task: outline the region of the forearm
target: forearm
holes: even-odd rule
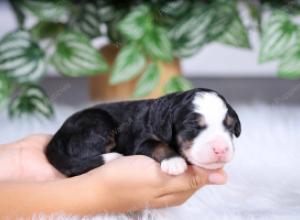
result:
[[[89,215],[98,213],[105,210],[104,204],[102,205],[100,200],[98,201],[95,194],[84,177],[78,177],[42,183],[26,182],[17,183],[5,182],[0,183],[0,219],[4,219],[9,216],[14,218],[19,217],[29,217],[35,214],[41,214],[62,213],[74,215]],[[95,203],[100,202],[100,205]],[[103,210],[100,209],[101,206]]]

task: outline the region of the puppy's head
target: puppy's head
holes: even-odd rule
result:
[[[221,168],[233,158],[234,149],[233,142],[233,137],[239,137],[241,130],[241,125],[238,116],[231,106],[227,103],[225,99],[214,91],[203,89],[197,89],[194,93],[188,105],[182,113],[177,122],[177,132],[176,141],[179,148],[179,152],[192,164],[209,169],[214,169]]]

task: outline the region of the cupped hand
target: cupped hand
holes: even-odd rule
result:
[[[100,212],[122,212],[142,210],[146,208],[159,208],[178,205],[183,203],[195,193],[200,188],[208,184],[224,184],[226,181],[226,173],[222,170],[207,170],[193,166],[189,166],[188,170],[183,174],[178,176],[171,176],[161,171],[160,164],[149,157],[138,155],[119,158],[74,179],[78,179],[83,188],[88,190],[91,199],[90,203],[94,209]],[[66,178],[61,174],[48,162],[43,150],[53,136],[42,134],[37,135],[32,135],[19,141],[13,143],[0,146],[0,181],[10,180],[19,181],[45,181]]]
[[[8,180],[29,181],[43,181],[64,178],[64,176],[60,173],[48,162],[46,157],[44,153],[44,149],[50,140],[52,136],[47,134],[34,134],[13,143],[8,144],[0,145],[0,181]]]
[[[86,174],[89,181],[92,192],[97,192],[95,201],[97,201],[96,205],[106,203],[106,212],[125,211],[138,211],[147,208],[159,208],[179,205],[183,203],[195,193],[200,188],[208,184],[223,184],[227,181],[226,173],[222,170],[207,170],[193,166],[189,166],[189,168],[184,174],[177,176],[171,176],[161,171],[159,163],[148,157],[137,155],[133,156],[122,157],[108,163]]]

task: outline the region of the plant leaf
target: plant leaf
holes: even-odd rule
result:
[[[232,46],[236,47],[245,48],[251,48],[250,42],[248,36],[248,32],[241,19],[238,15],[237,15],[230,25],[227,31],[224,32],[217,40],[218,42]]]
[[[120,32],[119,27],[119,22],[123,19],[124,15],[124,11],[122,10],[118,10],[114,13],[114,17],[105,23],[107,27],[107,36],[111,42],[118,44],[124,41],[124,35]]]
[[[174,27],[170,29],[169,36],[172,42],[174,52],[176,56],[181,57],[187,57],[192,55],[199,51],[199,49],[207,43],[214,40],[223,34],[231,23],[234,17],[235,8],[233,4],[229,4],[228,2],[219,1],[217,2],[209,3],[205,3],[195,2],[190,12],[179,21]]]
[[[80,7],[80,11],[73,21],[71,21],[71,27],[75,30],[86,35],[91,38],[93,38],[97,37],[101,35],[100,30],[100,21],[96,5],[96,2],[87,2]]]
[[[94,75],[108,70],[108,66],[100,54],[96,49],[91,46],[89,39],[80,33],[68,31],[63,33],[59,35],[56,45],[55,51],[52,57],[52,62],[59,72],[67,76],[75,77],[82,76]]]
[[[192,84],[182,76],[175,76],[169,81],[167,83],[164,88],[164,92],[167,94],[176,92],[181,91],[185,91],[193,88]]]
[[[24,8],[30,12],[35,16],[39,18],[39,20],[50,21],[60,21],[64,15],[66,15],[68,11],[67,9],[68,5],[68,1],[56,0],[49,1],[41,0],[20,0],[20,5]]]
[[[107,29],[107,36],[111,42],[115,43],[116,44],[121,43],[123,39],[122,39],[123,37],[117,27],[117,25],[118,21],[113,20],[111,21],[106,23]]]
[[[146,63],[146,59],[145,57],[138,48],[134,44],[130,44],[128,45],[123,47],[120,51],[117,57],[115,62],[110,80],[110,84],[116,84],[122,82],[127,81],[131,79],[137,75],[140,74],[144,67]]]
[[[174,52],[176,56],[181,57],[187,57],[192,55],[196,53],[207,41],[206,32],[214,17],[214,12],[208,8],[203,4],[197,4],[191,11],[188,15],[183,17],[179,22],[170,29],[168,35],[171,40],[173,47]]]
[[[46,65],[44,52],[41,49],[38,44],[32,41],[29,33],[25,31],[21,30],[7,34],[4,38],[0,43],[0,71],[6,74],[10,77],[15,79],[18,82],[29,82],[38,80],[46,71]]]
[[[33,37],[33,38],[40,39],[54,38],[65,29],[65,25],[62,23],[54,22],[40,21],[42,22],[38,22],[30,31]]]
[[[280,62],[278,70],[278,76],[283,78],[294,79],[299,79],[300,77],[300,50],[298,47],[297,50],[295,52],[291,54],[287,54]]]
[[[151,58],[162,60],[171,61],[173,57],[172,48],[171,42],[170,41],[167,35],[167,33],[164,29],[160,27],[155,27],[151,32],[144,36],[143,41],[143,45],[146,52]]]
[[[0,111],[8,102],[9,97],[12,91],[12,83],[6,75],[2,73],[0,73]]]
[[[15,97],[12,101],[9,106],[9,113],[12,118],[17,117],[19,117],[24,114],[29,114],[38,113],[48,118],[50,118],[53,114],[53,109],[51,105],[50,101],[48,97],[41,87],[36,86],[38,85],[29,84],[24,86],[23,87],[19,95]]]
[[[207,30],[206,31],[206,41],[211,42],[222,35],[228,28],[231,23],[236,15],[236,10],[233,4],[227,1],[217,1],[213,3],[211,3],[208,7],[208,9],[213,12],[210,12],[213,14],[213,18]]]
[[[124,19],[119,22],[118,28],[120,31],[127,39],[132,40],[137,40],[142,38],[148,30],[152,28],[152,23],[151,18],[149,14],[150,10],[147,6],[143,5],[141,5],[132,10]]]
[[[163,14],[163,16],[170,16],[177,17],[182,15],[187,12],[187,11],[190,7],[190,2],[185,0],[174,0],[170,1],[164,1],[160,2],[162,3],[161,9],[160,9]]]
[[[158,67],[157,64],[150,63],[147,68],[139,80],[135,89],[134,96],[137,97],[142,97],[147,95],[153,91],[158,84],[159,82],[160,72]]]
[[[283,12],[279,13],[273,13],[268,21],[265,25],[263,25],[261,44],[260,53],[259,59],[260,63],[280,58],[285,55],[288,51],[294,47],[297,41],[298,35],[298,30],[296,25],[290,20],[288,15]]]
[[[116,1],[113,3],[112,3],[109,1],[97,0],[96,3],[97,13],[100,20],[100,21],[104,22],[108,22],[114,20],[117,15],[117,18],[122,11],[123,11],[123,7],[119,7],[115,8],[115,7],[118,2]],[[121,1],[120,3],[122,3]]]
[[[14,13],[17,21],[18,23],[19,28],[23,28],[25,21],[25,15],[23,11],[21,10],[19,2],[21,1],[17,0],[10,0],[9,2]]]

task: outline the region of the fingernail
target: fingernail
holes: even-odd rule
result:
[[[223,184],[225,183],[225,179],[224,176],[218,173],[213,173],[208,176],[209,183],[214,184]]]

